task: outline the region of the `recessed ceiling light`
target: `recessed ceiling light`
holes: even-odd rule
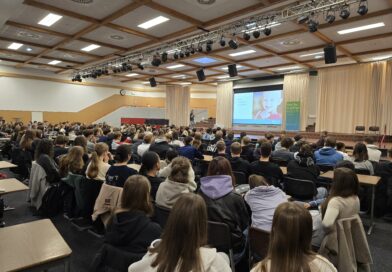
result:
[[[80,50],[88,52],[96,49],[100,47],[99,45],[92,44],[90,45],[85,47]]]
[[[199,58],[193,59],[194,62],[197,62],[203,64],[207,64],[216,62],[216,59],[211,58],[207,57],[203,57]]]
[[[256,52],[255,50],[245,50],[247,51],[242,51],[230,54],[229,55],[233,57],[239,56],[243,55],[252,54]]]
[[[241,65],[236,65],[237,70],[238,69],[243,68],[243,66]],[[220,69],[224,70],[228,70],[228,69],[227,65],[226,67],[223,67]]]
[[[29,47],[25,49],[27,50],[25,51],[31,52],[33,49]]]
[[[383,56],[378,56],[372,57],[373,62],[374,61],[378,61],[392,58],[392,55],[387,55]]]
[[[355,32],[357,32],[372,29],[382,27],[383,27],[386,25],[382,22],[379,23],[371,24],[358,27],[342,30],[337,32],[338,34],[343,35]]]
[[[7,49],[17,50],[24,45],[20,43],[13,43],[7,47],[9,48]]]
[[[293,46],[298,45],[302,43],[300,40],[296,39],[290,39],[292,40],[287,40],[279,43],[285,46]]]
[[[181,82],[178,84],[183,85],[190,85],[193,83],[189,82]]]
[[[159,16],[155,18],[143,23],[138,25],[139,28],[148,29],[155,26],[163,23],[169,20],[169,19],[163,16]]]
[[[312,53],[301,55],[300,54],[300,58],[312,56],[323,54],[325,53],[323,51],[319,51],[321,52]]]
[[[62,62],[58,60],[54,60],[48,63],[48,64],[52,65],[56,65]]]
[[[136,73],[132,73],[125,75],[128,77],[132,77],[140,75]]]
[[[183,67],[186,65],[180,64],[176,65],[174,65],[166,67],[166,68],[170,69],[174,69]]]
[[[290,70],[299,69],[302,67],[298,66],[291,66],[289,67],[285,67],[277,69],[279,71],[283,71]]]
[[[38,24],[50,27],[51,26],[63,17],[63,16],[58,15],[56,14],[50,13],[40,21],[39,20]]]
[[[110,38],[116,40],[122,40],[125,38],[123,36],[119,35],[111,35]]]

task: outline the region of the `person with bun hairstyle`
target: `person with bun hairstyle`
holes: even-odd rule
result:
[[[108,145],[105,143],[96,143],[94,149],[91,159],[87,167],[86,174],[87,178],[96,180],[105,181],[106,179],[106,174],[110,166],[108,163],[110,156]]]
[[[143,259],[129,266],[128,272],[232,272],[227,255],[219,252],[214,248],[207,247],[207,212],[206,205],[201,197],[195,194],[182,194],[173,207],[162,235],[161,240],[157,240],[152,243]]]
[[[129,177],[138,173],[136,170],[131,168],[127,166],[128,162],[131,158],[131,145],[119,145],[116,150],[115,159],[116,163],[109,168],[106,174],[106,184],[119,187],[123,187],[125,182]]]
[[[171,171],[169,177],[165,181],[161,183],[157,191],[156,200],[156,204],[171,209],[177,200],[183,193],[187,193],[192,192],[189,184],[189,173],[191,166],[190,162],[187,158],[183,157],[178,157],[172,160],[171,167]]]
[[[143,154],[141,167],[139,171],[140,174],[146,177],[150,181],[151,189],[151,198],[155,201],[156,196],[158,188],[160,185],[164,180],[163,179],[158,177],[158,172],[160,169],[160,159],[158,154],[154,152],[150,151],[148,151]]]

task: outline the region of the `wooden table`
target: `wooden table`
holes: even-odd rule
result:
[[[28,186],[27,186],[18,180],[14,178],[9,178],[11,179],[4,179],[0,180],[0,196],[3,195],[10,193],[28,190],[29,189]]]
[[[0,169],[9,168],[18,167],[18,166],[9,162],[5,161],[0,161]]]
[[[370,227],[368,231],[368,235],[370,235],[375,225],[374,220],[374,212],[375,192],[375,188],[381,179],[382,178],[378,176],[374,176],[357,174],[358,178],[360,184],[372,186],[372,190],[371,209],[371,223]],[[329,171],[320,175],[320,177],[328,178],[329,179],[333,179],[334,173],[333,171]]]
[[[282,170],[283,174],[283,175],[287,175],[287,167],[283,166],[281,166],[280,169]]]
[[[209,155],[204,155],[204,161],[209,162],[213,160],[213,156]]]
[[[135,170],[139,171],[141,167],[141,165],[137,164],[130,164],[126,165],[130,168],[131,168]]]
[[[27,271],[31,272],[38,271],[43,271],[63,263],[65,271],[70,271],[70,256],[72,251],[53,224],[49,219],[42,220],[16,225],[0,229],[0,271]]]

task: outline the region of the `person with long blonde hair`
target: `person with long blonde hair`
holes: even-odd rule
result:
[[[83,159],[84,151],[82,147],[78,146],[73,146],[75,147],[70,148],[67,154],[61,158],[60,163],[60,174],[63,178],[64,177],[68,175],[68,173],[83,175],[83,169],[85,165]]]
[[[87,167],[86,174],[87,178],[92,179],[103,181],[107,180],[106,179],[106,174],[110,166],[108,163],[110,156],[108,145],[105,143],[97,143],[94,148],[94,150],[92,154],[90,162]]]

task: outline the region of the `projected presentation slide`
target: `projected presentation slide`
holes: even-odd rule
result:
[[[249,125],[282,125],[282,108],[283,98],[282,93],[284,92],[280,89],[281,90],[255,91],[239,92],[235,92],[233,102],[234,106],[233,113],[233,124],[240,125],[240,124]]]

